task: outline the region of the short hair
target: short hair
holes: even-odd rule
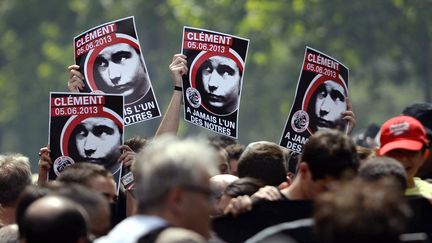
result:
[[[217,159],[216,152],[204,142],[196,138],[182,139],[167,135],[163,135],[150,142],[146,147],[138,156],[137,161],[137,169],[136,186],[138,206],[139,212],[143,213],[150,209],[163,207],[163,201],[168,192],[173,188],[177,186],[200,185],[203,173],[207,173],[211,176],[217,173]]]
[[[230,137],[222,135],[216,134],[218,135],[214,135],[208,136],[208,140],[210,144],[216,146],[216,147],[220,147],[225,148],[230,145],[236,144],[236,140]]]
[[[342,177],[346,176],[348,172],[352,172],[354,174],[358,166],[358,158],[355,145],[353,141],[348,136],[337,130],[331,129],[325,129],[317,132],[310,137],[304,146],[304,149],[300,161],[305,162],[308,164],[313,180],[322,179],[328,176],[338,179],[342,179]]]
[[[232,144],[227,146],[225,149],[227,151],[229,159],[231,160],[232,159],[238,160],[243,152],[244,152],[245,148],[246,147],[242,144],[235,143],[237,144]]]
[[[405,231],[411,211],[401,192],[391,185],[393,181],[383,180],[372,182],[368,182],[360,180],[353,180],[337,188],[333,191],[323,193],[316,199],[314,216],[315,222],[315,228],[318,238],[324,243],[357,243],[370,242],[391,243],[398,242],[399,235]]]
[[[34,185],[30,185],[26,187],[20,195],[17,202],[16,209],[16,221],[19,227],[22,223],[22,220],[24,216],[26,209],[35,201],[47,195],[51,192],[51,188],[50,188],[46,186],[53,182],[48,182],[50,183],[44,183],[44,184],[40,186]]]
[[[266,141],[260,141],[248,145],[243,153],[240,157],[238,161],[238,175],[240,178],[245,177],[250,177],[258,179],[262,181],[267,185],[277,186],[286,180],[286,170],[285,166],[286,162],[286,157],[282,148],[278,145],[274,143]]]
[[[25,188],[28,184],[29,186],[32,182],[32,175],[30,167],[29,159],[21,154],[15,153],[17,154],[8,154],[0,155],[0,203],[4,206],[15,206],[15,205],[20,194]]]
[[[87,216],[83,208],[79,205],[65,198],[57,196],[47,196],[35,201],[26,211],[19,229],[21,239],[25,239],[27,243],[38,243],[42,242],[47,243],[56,243],[60,242],[67,243],[72,243],[81,238],[87,238]]]
[[[246,195],[250,196],[259,190],[260,188],[264,186],[263,182],[257,179],[248,177],[243,177],[229,184],[225,189],[223,193],[233,198],[244,195]]]
[[[358,176],[363,179],[367,181],[376,181],[386,177],[394,179],[400,186],[401,190],[404,191],[407,187],[407,176],[406,172],[404,168],[399,161],[389,157],[383,156],[378,156],[368,160],[359,167]]]
[[[92,232],[101,230],[98,227],[99,222],[98,222],[100,215],[106,212],[110,212],[110,207],[107,200],[99,193],[95,193],[91,191],[82,185],[73,183],[62,187],[52,193],[53,195],[57,195],[68,199],[82,206],[86,212],[88,216],[89,220],[89,227],[92,233],[96,233],[96,237],[106,234],[109,229],[110,225],[108,221],[108,228],[102,230],[105,230],[102,232]],[[107,218],[110,219],[110,215],[107,215]]]
[[[76,183],[86,185],[89,181],[97,176],[100,176],[108,178],[113,178],[113,174],[101,165],[91,163],[83,162],[79,162],[66,167],[62,172],[57,178],[58,181],[65,183]]]
[[[138,153],[149,143],[148,139],[139,136],[135,136],[131,138],[130,138],[125,141],[124,140],[124,145],[125,145],[129,146],[132,150],[133,152]]]

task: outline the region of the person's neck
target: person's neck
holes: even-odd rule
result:
[[[313,199],[312,195],[308,192],[310,191],[308,187],[299,179],[301,178],[296,178],[290,186],[286,188],[281,190],[281,193],[285,195],[285,197],[289,199],[290,200],[309,200]]]
[[[5,225],[14,224],[16,221],[15,211],[16,211],[15,207],[1,206],[0,207],[0,225]]]

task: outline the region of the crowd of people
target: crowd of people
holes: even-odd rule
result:
[[[430,152],[432,135],[432,104],[426,103],[409,105],[401,114],[384,122],[368,141],[365,137],[354,139],[344,132],[332,129],[320,129],[309,137],[301,154],[295,154],[270,141],[255,141],[245,146],[230,138],[222,136],[183,138],[177,137],[182,101],[181,89],[175,88],[162,121],[153,138],[132,137],[115,149],[120,155],[117,163],[129,177],[118,191],[111,164],[80,162],[69,166],[54,180],[48,180],[48,174],[53,164],[48,146],[41,148],[37,181],[33,184],[29,159],[21,154],[0,154],[0,242],[50,243],[179,242],[296,242],[301,243],[392,242],[430,242],[432,235],[432,163]],[[182,87],[182,77],[188,70],[185,55],[175,54],[170,67],[175,87]],[[84,88],[84,78],[76,66],[69,66],[68,88],[73,93]],[[349,123],[350,131],[356,123],[350,102],[343,99],[349,109],[339,116]],[[208,63],[207,73],[219,72],[218,61]],[[88,148],[79,155],[98,154],[102,148]],[[85,127],[88,134],[96,133],[94,129]],[[323,93],[323,99],[327,96],[326,89]]]

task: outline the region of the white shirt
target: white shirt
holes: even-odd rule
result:
[[[163,219],[159,217],[154,216],[142,215],[136,215],[127,218],[122,221],[117,225],[105,236],[99,238],[94,241],[94,243],[136,243],[139,238],[145,234],[157,228],[167,225],[167,222]]]

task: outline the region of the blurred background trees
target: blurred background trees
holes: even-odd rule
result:
[[[180,52],[183,25],[205,28],[240,36],[251,40],[244,79],[239,122],[239,139],[241,143],[259,140],[270,140],[278,143],[291,106],[306,45],[322,51],[341,61],[350,68],[350,93],[357,119],[356,131],[360,131],[372,122],[380,124],[389,117],[400,113],[406,105],[419,101],[432,101],[432,14],[432,0],[420,0],[347,1],[339,0],[134,0],[122,1],[118,0],[0,0],[0,152],[20,152],[30,157],[36,169],[38,149],[48,142],[48,99],[50,91],[65,91],[68,74],[66,67],[73,63],[73,37],[85,30],[105,22],[128,16],[134,15],[143,52],[160,108],[164,113],[172,91],[172,83],[168,67],[173,54]],[[160,118],[127,127],[126,138],[133,135],[152,136],[160,122]],[[179,134],[184,135],[209,132],[182,121]]]

